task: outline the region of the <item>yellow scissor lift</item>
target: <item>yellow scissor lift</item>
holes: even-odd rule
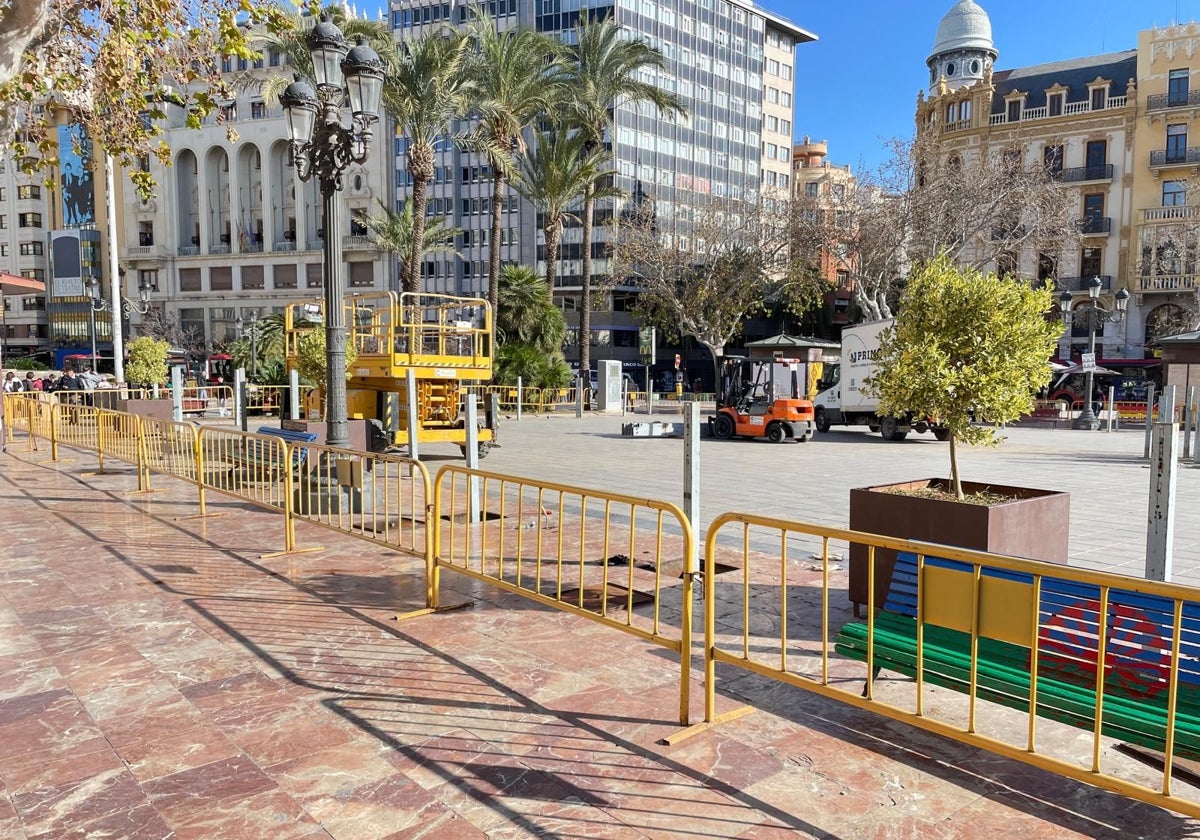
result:
[[[347,382],[347,418],[375,421],[393,445],[408,445],[410,430],[407,420],[407,371],[412,370],[416,381],[417,442],[452,442],[466,452],[465,405],[465,381],[488,381],[492,376],[493,330],[490,307],[486,300],[443,295],[384,292],[347,294],[344,303],[347,344],[356,354]],[[323,301],[292,303],[286,308],[287,364],[289,370],[296,366],[299,336],[314,329],[324,329]],[[479,457],[485,456],[496,436],[497,406],[488,403],[479,406],[478,425]],[[308,410],[320,411],[321,393],[310,391]]]

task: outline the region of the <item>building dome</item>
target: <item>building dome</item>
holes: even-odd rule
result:
[[[929,57],[930,62],[939,55],[960,50],[978,50],[996,54],[990,20],[986,12],[973,0],[959,0],[942,18],[938,27],[932,51]]]

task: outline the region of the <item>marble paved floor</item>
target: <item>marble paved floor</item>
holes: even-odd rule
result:
[[[471,607],[398,622],[395,613],[421,606],[424,585],[418,561],[330,532],[300,528],[301,544],[323,544],[321,551],[263,559],[283,543],[279,516],[213,496],[210,519],[195,519],[195,490],[163,481],[167,492],[138,496],[132,470],[91,477],[91,455],[57,465],[21,446],[0,457],[0,838],[198,838],[226,840],[273,838],[723,838],[1200,837],[1196,824],[1167,813],[748,675],[722,682],[721,711],[749,702],[760,710],[670,748],[656,742],[676,729],[678,665],[660,648],[447,574],[455,599]]]

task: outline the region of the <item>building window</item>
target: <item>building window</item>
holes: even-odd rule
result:
[[[819,186],[817,182],[810,182],[805,184],[805,196],[814,198],[818,196],[818,190]]]
[[[147,287],[153,292],[159,292],[158,275],[158,270],[139,270],[138,277],[139,288]]]
[[[251,101],[251,119],[263,119],[267,117],[267,108],[265,103],[261,101]]]
[[[1020,120],[1022,105],[1020,100],[1010,100],[1007,104],[1006,122],[1016,122]]]
[[[1106,107],[1108,90],[1106,86],[1104,87],[1095,87],[1091,89],[1091,110],[1095,111],[1102,110]]]
[[[1085,224],[1089,230],[1094,230],[1099,224],[1104,215],[1104,194],[1100,193],[1088,194],[1084,196],[1084,214]]]
[[[19,214],[18,218],[19,222],[19,227],[29,227],[42,228],[42,214],[38,213],[27,212]]]
[[[1188,105],[1189,91],[1189,69],[1169,70],[1168,91],[1168,107]]]
[[[44,254],[44,244],[39,241],[35,242],[26,242],[20,243],[20,254],[26,256],[35,255],[39,256]]]
[[[1186,182],[1181,180],[1163,181],[1162,192],[1162,206],[1182,206],[1186,204]]]
[[[1166,148],[1166,163],[1180,163],[1186,161],[1187,133],[1187,125],[1183,124],[1167,125]]]
[[[1080,276],[1085,277],[1093,277],[1102,275],[1102,248],[1084,248],[1081,250],[1080,267]]]
[[[1063,168],[1063,147],[1060,143],[1059,145],[1046,145],[1043,150],[1044,164],[1047,174],[1054,179],[1060,176]]]
[[[40,199],[40,187],[33,185],[20,185],[18,188],[18,199]]]
[[[1061,116],[1063,112],[1064,94],[1059,93],[1048,96],[1048,117]]]
[[[42,269],[25,269],[27,270],[22,270],[21,275],[27,278],[41,281],[45,281],[45,271]]]
[[[9,256],[9,245],[6,243],[0,243],[0,256],[6,257]]]
[[[220,115],[223,120],[229,122],[237,120],[237,106],[236,102],[220,105]]]

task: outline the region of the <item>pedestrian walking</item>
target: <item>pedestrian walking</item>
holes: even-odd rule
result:
[[[5,373],[3,388],[4,393],[21,393],[24,389],[22,381],[16,378],[14,372],[10,370]]]

